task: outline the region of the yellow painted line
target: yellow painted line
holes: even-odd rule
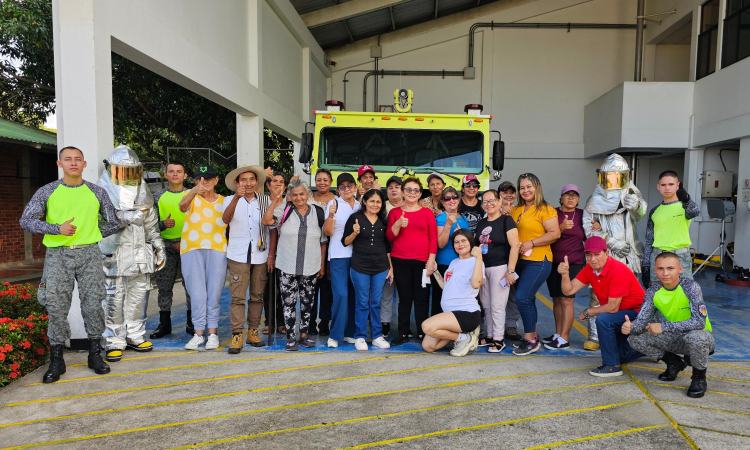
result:
[[[580,322],[574,317],[573,327],[585,337],[588,337],[588,331],[587,327]],[[535,297],[540,300],[544,304],[551,310],[553,309],[553,302],[547,298],[543,295],[537,292]]]
[[[735,414],[739,415],[750,416],[750,413],[714,408],[703,406],[685,403],[672,401],[660,400],[660,402],[665,403],[701,409],[730,414]]]
[[[643,402],[643,400],[631,401],[580,409],[566,411],[557,413],[553,413],[530,417],[468,427],[453,429],[398,438],[363,444],[345,448],[340,450],[358,449],[378,446],[395,443],[401,443],[407,441],[467,431],[479,430],[493,427],[553,417],[558,417],[576,413],[601,410]]]
[[[581,438],[557,442],[535,447],[530,447],[523,450],[540,450],[574,443],[583,442],[605,438],[639,432],[666,427],[668,425],[655,425],[646,427],[632,429],[616,432],[603,434]]]
[[[153,389],[160,388],[215,381],[225,380],[251,376],[270,374],[305,369],[325,367],[372,361],[398,357],[414,356],[418,354],[409,354],[405,355],[399,355],[362,359],[332,363],[319,364],[278,369],[217,377],[156,385],[131,388],[68,396],[4,404],[0,408],[43,403],[104,395]],[[311,353],[299,353],[302,355]]]
[[[658,408],[671,424],[683,437],[694,450],[700,450],[696,443],[692,440],[677,422],[672,419],[672,418],[655,398],[650,393],[639,380],[634,377],[626,366],[623,366],[622,369],[635,383],[654,405]]]
[[[286,354],[260,357],[228,360],[179,366],[175,366],[135,371],[93,376],[89,377],[74,378],[68,379],[61,379],[55,383],[75,382],[96,379],[100,379],[138,374],[160,372],[172,370],[188,369],[193,368],[219,365],[261,360],[273,359],[306,354],[318,354],[324,352],[321,351],[317,352],[308,352],[297,354]],[[46,385],[45,383],[32,383],[25,386],[31,386]]]
[[[718,391],[706,390],[707,393],[737,397],[744,398],[750,398],[750,396],[746,395],[737,394]],[[687,390],[688,387],[672,385],[663,383],[652,382],[648,381],[644,381],[644,383],[660,386],[679,389]]]
[[[281,385],[237,391],[226,393],[168,401],[156,403],[96,411],[84,413],[61,416],[4,424],[0,424],[0,428],[60,420],[138,409],[178,404],[223,397],[274,390],[328,383],[390,375],[466,366],[471,365],[495,363],[510,361],[516,361],[519,359],[530,359],[539,357],[525,357],[523,358],[517,358],[497,359],[464,363],[426,367],[376,373],[332,379],[311,381],[287,385]]]
[[[750,383],[750,380],[738,379],[707,375],[705,376],[709,378],[720,380],[733,382]],[[647,370],[663,372],[665,369],[642,366],[632,364],[628,364],[628,367],[638,368]],[[682,372],[680,375],[690,375],[692,374]]]
[[[231,343],[232,339],[231,337],[230,339],[218,347],[215,351],[220,351],[224,348],[229,344]],[[242,336],[243,342],[247,333],[247,331],[245,331]]]
[[[568,372],[578,370],[590,370],[586,368],[577,368],[495,377],[483,379],[463,381],[389,391],[355,395],[344,397],[314,401],[290,405],[270,407],[257,410],[237,412],[178,422],[169,423],[99,434],[59,440],[36,443],[10,447],[6,447],[0,450],[20,449],[82,441],[131,433],[172,427],[189,424],[200,423],[219,419],[234,418],[246,415],[318,405],[358,399],[369,398],[433,389],[459,386],[504,379],[519,378],[538,375]],[[627,403],[638,403],[636,401]]]
[[[709,363],[709,365],[720,367],[730,368],[744,370],[750,370],[750,367],[746,367],[730,365],[723,364],[717,363]]]
[[[199,353],[196,351],[190,351],[186,352],[170,352],[165,354],[161,354],[146,356],[135,357],[129,358],[123,358],[120,362],[145,359],[158,358],[172,356],[184,355],[188,354]],[[72,367],[87,366],[87,363],[79,363],[75,364],[66,364],[66,367]],[[119,362],[117,365],[120,366]]]
[[[333,426],[344,424],[404,415],[441,409],[459,406],[464,406],[488,402],[542,394],[561,392],[566,391],[614,384],[629,383],[629,381],[618,381],[616,382],[600,383],[591,385],[562,388],[518,394],[507,396],[476,400],[416,409],[381,415],[351,419],[335,422],[300,427],[289,429],[285,429],[262,433],[218,440],[204,442],[181,447],[177,447],[171,450],[190,448],[202,446],[233,442],[264,436],[273,435],[303,430]]]
[[[696,429],[698,430],[710,432],[722,434],[735,436],[747,438],[750,438],[750,435],[743,434],[731,432],[712,429],[688,425],[682,425],[687,428]]]

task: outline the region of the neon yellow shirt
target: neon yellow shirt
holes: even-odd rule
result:
[[[181,238],[182,230],[184,225],[185,213],[182,213],[179,208],[179,203],[184,195],[190,191],[186,190],[181,192],[172,192],[167,190],[159,197],[158,202],[159,218],[161,222],[171,215],[171,217],[175,222],[175,226],[172,228],[167,228],[160,233],[164,239],[177,239]]]
[[[72,218],[76,219],[71,223],[77,227],[74,236],[56,235],[44,235],[43,244],[49,248],[77,245],[85,245],[99,242],[102,238],[98,223],[100,204],[96,196],[86,184],[75,187],[68,187],[61,183],[48,198],[46,206],[46,222],[56,224],[62,224]]]
[[[663,250],[674,250],[691,246],[691,240],[689,234],[689,226],[692,219],[686,219],[685,214],[685,210],[681,202],[677,201],[666,205],[664,204],[659,205],[651,216],[654,226],[654,238],[653,247]]]

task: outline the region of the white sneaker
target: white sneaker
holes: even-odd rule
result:
[[[344,342],[351,344],[355,344],[357,340],[352,337],[345,337],[344,340]]]
[[[355,340],[355,346],[356,350],[361,351],[368,351],[369,349],[365,340],[366,339],[360,338]]]
[[[201,335],[195,334],[191,339],[184,347],[187,350],[195,350],[201,345],[205,342],[204,337]]]
[[[380,337],[372,341],[372,345],[375,347],[382,349],[389,349],[391,345],[387,342],[383,336]]]
[[[218,348],[219,347],[219,343],[218,336],[215,334],[209,334],[207,341],[205,346],[206,350],[213,350]]]
[[[327,344],[328,348],[337,348],[338,346],[338,341],[337,341],[333,339],[329,338]]]

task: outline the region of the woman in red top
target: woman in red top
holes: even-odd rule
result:
[[[429,310],[429,286],[422,287],[422,279],[425,268],[428,279],[437,267],[435,260],[437,249],[437,225],[432,211],[419,205],[422,188],[420,180],[414,177],[409,177],[402,182],[405,203],[400,207],[391,209],[388,218],[387,238],[392,241],[391,257],[399,299],[398,312],[398,335],[391,343],[394,347],[409,341],[411,310],[413,301],[417,328],[417,339],[420,343],[423,337],[422,322],[427,319]]]

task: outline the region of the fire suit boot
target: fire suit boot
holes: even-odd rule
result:
[[[264,341],[260,339],[257,328],[252,328],[248,330],[246,342],[256,347],[262,347],[266,345]]]
[[[89,339],[89,345],[88,366],[91,370],[92,368],[96,374],[106,374],[110,372],[110,366],[103,361],[101,355],[101,348],[100,343],[98,339]]]
[[[679,373],[684,370],[687,365],[683,359],[676,355],[670,352],[665,352],[661,359],[667,364],[666,370],[658,376],[658,379],[664,381],[674,381]]]
[[[692,381],[690,386],[687,392],[687,396],[693,398],[699,398],[703,397],[707,389],[706,374],[706,369],[700,370],[693,368]]]
[[[128,340],[127,347],[125,348],[138,352],[148,352],[153,350],[153,344],[149,341],[144,341],[146,340],[140,342]]]
[[[171,311],[160,311],[160,323],[154,331],[150,335],[150,339],[159,339],[167,335],[171,334]]]
[[[117,362],[121,360],[122,358],[122,350],[117,348],[106,349],[106,360],[109,362]]]
[[[63,345],[52,345],[50,351],[50,364],[48,369],[43,376],[43,383],[50,383],[58,381],[61,375],[67,371],[63,357]]]
[[[192,320],[191,310],[189,309],[187,310],[187,314],[186,327],[185,332],[192,337],[195,333],[195,332]]]

